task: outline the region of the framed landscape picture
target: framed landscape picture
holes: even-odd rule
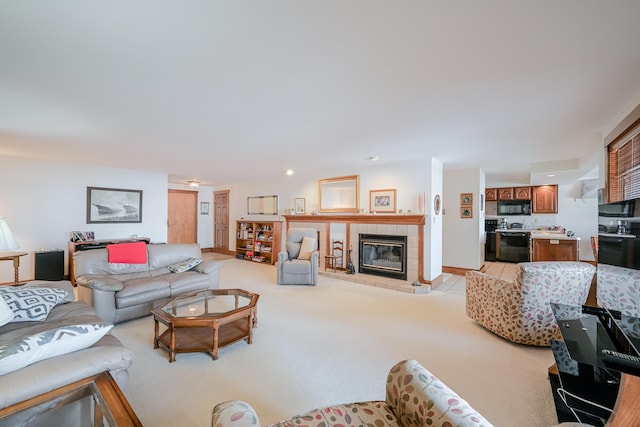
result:
[[[87,204],[86,209],[87,223],[142,223],[142,190],[119,189],[96,187],[87,187]]]
[[[370,190],[370,212],[383,213],[396,213],[396,189],[385,189],[383,190]]]

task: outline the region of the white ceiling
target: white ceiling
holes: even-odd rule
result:
[[[329,169],[364,168],[370,155],[380,156],[380,163],[435,156],[448,168],[483,167],[489,181],[527,182],[553,168],[580,169],[580,174],[598,165],[586,163],[602,144],[603,133],[640,91],[640,0],[481,0],[349,0],[214,1],[210,0],[23,1],[12,0],[0,2],[0,155],[26,156],[169,173],[171,183],[197,179],[212,185],[275,176],[290,168],[299,173],[317,174]]]

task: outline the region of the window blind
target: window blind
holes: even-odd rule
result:
[[[640,198],[640,125],[637,125],[617,141],[608,146],[608,191],[609,201],[612,202]]]

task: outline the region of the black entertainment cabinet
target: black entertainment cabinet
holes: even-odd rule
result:
[[[629,376],[635,383],[640,383],[640,358],[637,350],[640,346],[640,337],[638,333],[639,319],[622,315],[618,312],[590,306],[574,307],[558,304],[552,304],[552,309],[563,337],[563,341],[552,341],[552,347],[556,364],[548,372],[559,422],[580,422],[602,427],[610,417],[615,406],[618,412],[620,392],[620,385],[625,376]],[[640,420],[640,409],[636,403],[634,411]]]

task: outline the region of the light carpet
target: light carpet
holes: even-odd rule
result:
[[[242,341],[221,349],[219,359],[214,361],[208,353],[177,354],[176,362],[169,364],[166,350],[153,350],[153,318],[149,316],[117,325],[112,332],[135,354],[125,395],[145,426],[209,426],[213,405],[226,400],[239,399],[249,402],[257,409],[262,426],[317,407],[333,404],[369,400],[384,400],[386,375],[395,362],[410,358],[417,360],[465,399],[496,426],[539,427],[557,424],[547,371],[553,360],[551,350],[513,344],[490,333],[466,317],[464,295],[435,291],[425,295],[413,295],[320,276],[317,286],[277,286],[275,267],[229,259],[222,261],[221,288],[241,288],[260,294],[258,305],[259,326],[254,330],[253,345]]]

